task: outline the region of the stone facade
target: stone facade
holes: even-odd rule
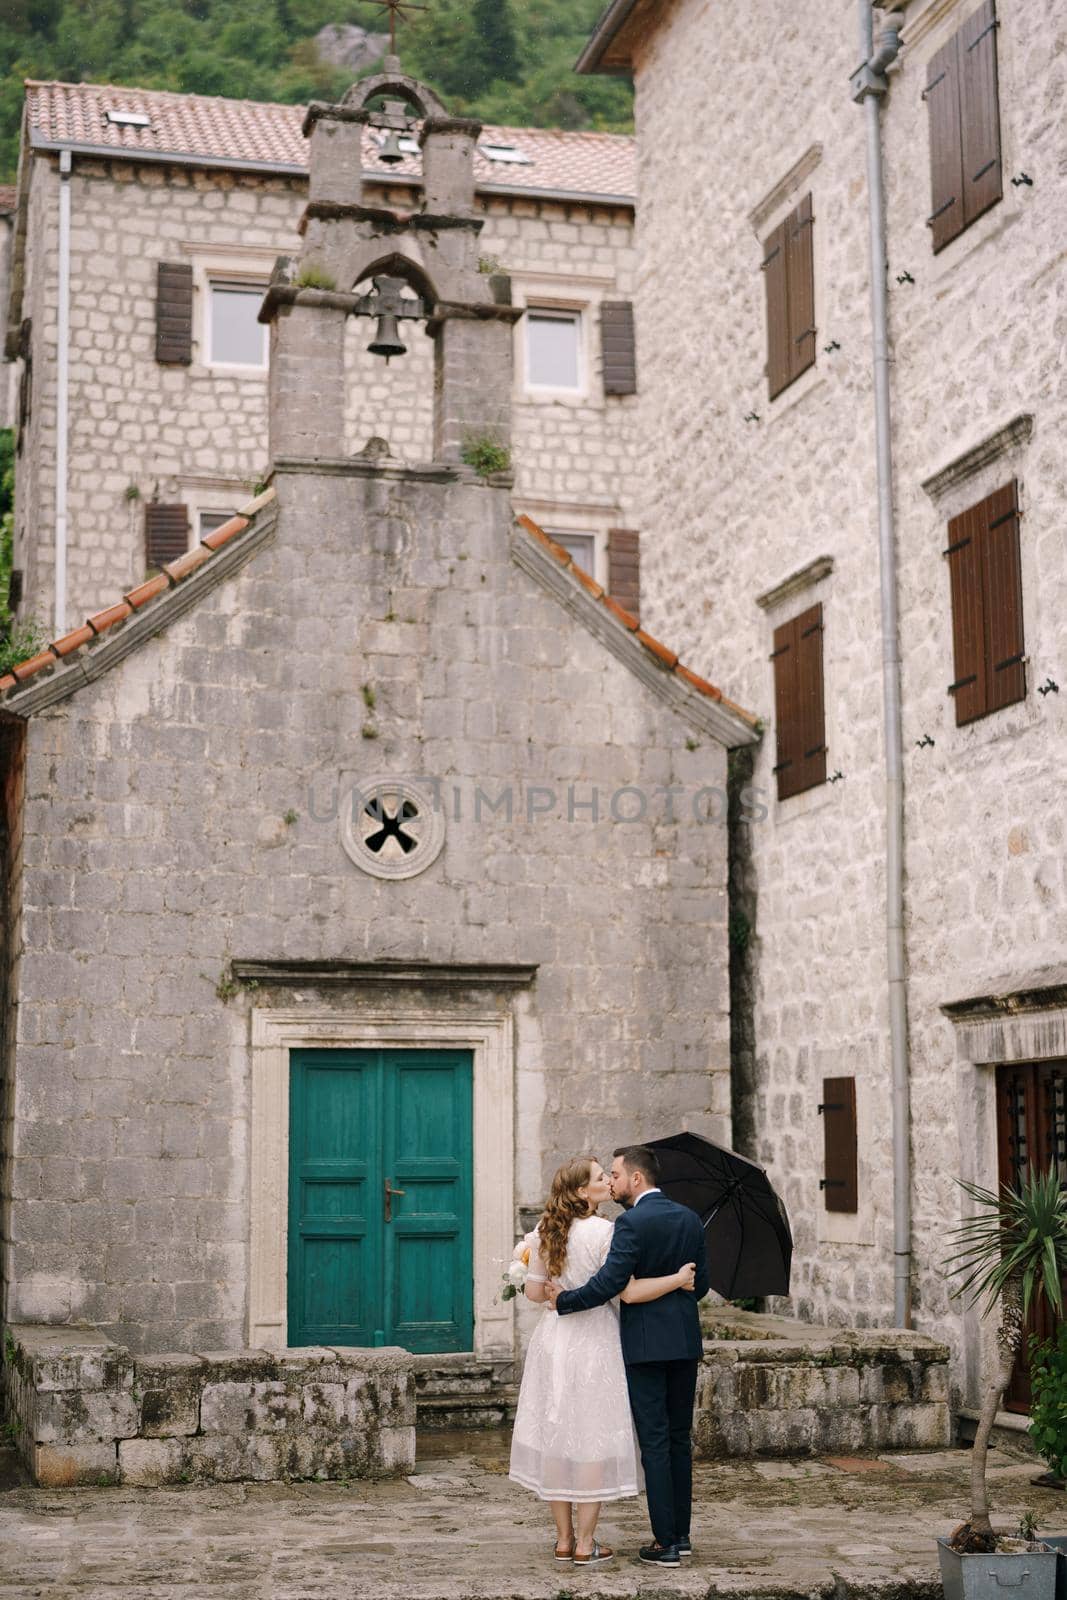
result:
[[[847,87],[858,56],[856,6],[752,6],[740,31],[700,0],[677,0],[654,26],[632,23],[639,157],[637,312],[645,451],[641,490],[646,614],[774,726],[773,627],[817,601],[823,602],[828,775],[840,779],[781,802],[775,798],[775,738],[764,739],[753,768],[767,814],[745,834],[737,909],[752,928],[745,999],[755,1045],[737,1086],[754,1143],[786,1200],[795,1230],[794,1310],[833,1324],[880,1325],[893,1317],[891,1114],[886,975],[883,720],[864,117]],[[1067,39],[1062,11],[1049,1],[997,3],[1004,198],[936,257],[931,251],[927,111],[921,100],[929,58],[975,8],[971,0],[911,0],[882,112],[887,198],[891,363],[906,803],[906,921],[912,1112],[915,1326],[951,1340],[961,1381],[964,1319],[944,1277],[945,1229],[961,1212],[956,1176],[997,1181],[992,1067],[1006,1056],[963,1059],[942,1005],[965,996],[1036,989],[1038,972],[1067,956],[1061,772],[1064,761],[1067,470],[1061,445],[1066,419],[1060,366],[1065,297],[1062,245],[1067,189],[1057,144]],[[946,686],[954,679],[946,520],[1014,476],[1020,481],[1028,695],[1022,703],[960,728]],[[768,403],[762,241],[806,192],[814,203],[816,366]],[[857,1078],[860,1209],[853,1217],[828,1213],[822,1195],[821,1079],[842,1074]],[[663,338],[663,285],[693,281],[700,308],[690,337]],[[1063,1053],[1063,999],[1043,1030],[1033,1018],[1029,1060]],[[712,152],[697,194],[693,174],[700,151]]]
[[[513,1312],[498,1296],[519,1218],[541,1201],[551,1169],[568,1153],[686,1124],[730,1135],[724,795],[727,748],[756,740],[753,721],[623,617],[539,530],[514,519],[507,481],[484,481],[456,459],[456,440],[506,398],[513,312],[478,270],[476,231],[458,198],[447,219],[414,218],[391,243],[415,281],[447,282],[438,337],[433,464],[343,454],[343,295],[300,287],[300,261],[270,289],[272,486],[216,537],[0,683],[9,785],[10,950],[3,1220],[4,1315],[10,1322],[88,1323],[135,1353],[286,1347],[288,1073],[292,1048],[462,1046],[473,1055],[474,1341],[477,1354],[507,1360],[514,1353]],[[440,849],[418,874],[376,875],[357,866],[346,801],[374,773],[410,778]],[[381,249],[367,196],[309,215],[304,256],[367,265]],[[343,134],[352,109],[330,113]]]
[[[213,276],[266,281],[276,256],[297,253],[297,226],[307,199],[307,177],[207,167],[75,154],[71,178],[70,438],[67,615],[54,619],[58,157],[44,150],[26,162],[28,217],[20,316],[32,318],[35,399],[17,486],[15,565],[25,573],[22,612],[61,632],[144,576],[144,506],[151,499],[187,504],[195,527],[198,512],[233,512],[268,469],[267,373],[209,363],[205,323],[208,286]],[[605,582],[607,529],[634,526],[636,398],[604,395],[599,378],[599,301],[631,297],[633,202],[507,193],[507,167],[492,191],[479,193],[480,255],[511,275],[516,301],[575,308],[582,312],[583,376],[580,394],[532,394],[522,382],[522,359],[515,361],[514,456],[517,504],[552,529],[591,532],[598,541],[597,576]],[[408,323],[410,354],[389,367],[364,349],[374,325],[354,318],[347,327],[346,449],[354,453],[373,435],[385,437],[399,460],[431,460],[432,346],[420,329]],[[194,352],[191,366],[162,366],[155,359],[157,262],[191,263],[194,271]],[[406,209],[420,198],[409,184],[390,186],[382,179],[367,190],[375,203]],[[513,336],[520,358],[524,334],[520,325]]]
[[[4,1329],[10,1422],[21,1455],[35,1483],[51,1487],[120,1483],[149,1487],[182,1482],[388,1476],[410,1471],[415,1459],[415,1389],[412,1357],[407,1351],[309,1348],[274,1354],[258,1350],[200,1354],[159,1354],[138,1358],[94,1332],[16,1327]]]

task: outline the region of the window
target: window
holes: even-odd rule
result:
[[[257,284],[228,283],[212,280],[209,284],[207,359],[213,365],[243,366],[263,370],[267,365],[267,328],[257,320],[264,294],[264,286]]]
[[[761,267],[765,275],[768,353],[767,370],[769,397],[771,401],[816,362],[812,197],[809,193],[766,239]]]
[[[931,168],[931,214],[928,219],[935,255],[1003,196],[1002,185],[996,39],[995,0],[987,0],[929,61],[924,97],[928,106]]]
[[[525,154],[517,146],[491,143],[481,143],[477,146],[479,153],[491,161],[499,163],[522,164],[534,164],[533,158]]]
[[[823,679],[823,627],[821,602],[775,629],[772,656],[775,680],[776,762],[777,793],[780,801],[826,781],[826,754]]]
[[[574,562],[592,577],[596,578],[596,538],[594,534],[550,529],[546,529],[550,536],[570,554]]]
[[[581,313],[577,311],[560,311],[532,308],[526,313],[526,382],[528,388],[561,390],[579,392],[582,387],[581,358]]]
[[[949,521],[945,556],[949,564],[953,636],[954,677],[947,690],[955,699],[957,726],[966,724],[1025,698],[1026,684],[1017,482],[1013,481]]]
[[[215,531],[227,522],[236,514],[232,511],[200,510],[197,514],[196,524],[198,541],[202,541],[207,535]]]

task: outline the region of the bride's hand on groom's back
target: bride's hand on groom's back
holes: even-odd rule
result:
[[[688,1262],[679,1270],[678,1277],[679,1281],[678,1287],[693,1293],[695,1289],[695,1262]]]

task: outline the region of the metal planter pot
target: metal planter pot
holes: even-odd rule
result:
[[[1067,1534],[1040,1535],[1043,1543],[1057,1551],[1059,1557],[1056,1593],[1056,1600],[1067,1600]]]
[[[951,1549],[947,1540],[938,1538],[937,1543],[945,1600],[1057,1600],[1057,1576],[1061,1558],[1056,1550],[1042,1542],[1035,1542],[1027,1552],[962,1555]]]

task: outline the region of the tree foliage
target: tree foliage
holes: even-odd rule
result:
[[[319,60],[312,40],[327,23],[356,23],[378,32],[383,26],[380,6],[366,0],[4,0],[4,26],[0,30],[0,181],[11,181],[16,169],[24,78],[113,83],[287,103],[340,97],[352,73]],[[572,66],[602,8],[601,0],[428,0],[428,8],[401,24],[399,48],[405,69],[431,83],[453,111],[497,123],[630,131],[630,86],[617,79],[577,77]]]

